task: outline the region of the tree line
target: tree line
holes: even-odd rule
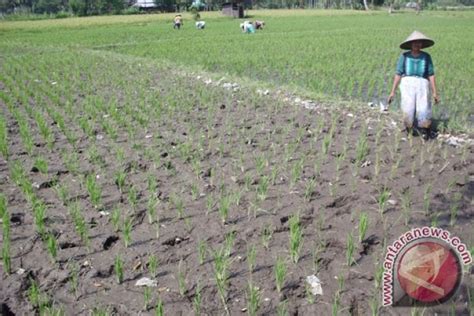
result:
[[[75,16],[83,16],[109,14],[127,14],[139,13],[140,9],[132,6],[136,0],[0,0],[0,13],[4,16],[10,14],[28,13],[29,14],[54,14],[58,17]],[[246,0],[246,8],[263,8],[274,9],[285,8],[289,9],[296,8],[350,9],[366,9],[379,6],[404,7],[408,2],[417,3],[423,8],[428,8],[437,6],[454,6],[459,5],[470,6],[474,6],[474,0]],[[193,4],[193,0],[153,0],[157,6],[156,10],[163,12],[185,11],[191,9]],[[204,10],[220,10],[223,4],[232,0],[207,0],[204,6]]]

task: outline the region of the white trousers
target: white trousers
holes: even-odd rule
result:
[[[431,124],[432,113],[430,95],[429,80],[419,77],[414,77],[406,76],[401,79],[400,89],[401,93],[401,108],[403,113],[405,126],[411,128],[415,125],[422,128],[429,128]]]

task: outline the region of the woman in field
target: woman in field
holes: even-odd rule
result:
[[[175,16],[174,20],[174,24],[173,28],[176,29],[180,29],[181,25],[183,24],[182,20],[182,16],[179,14]]]
[[[399,57],[393,84],[391,92],[388,98],[389,105],[393,100],[395,95],[395,91],[400,83],[401,99],[401,108],[403,113],[405,128],[409,134],[412,130],[419,131],[424,139],[429,139],[430,135],[432,113],[430,95],[430,90],[435,103],[439,103],[439,97],[437,93],[433,63],[431,57],[428,53],[421,51],[421,49],[430,47],[434,45],[434,41],[424,35],[420,32],[414,31],[404,42],[400,44],[400,48],[410,50],[404,53]]]

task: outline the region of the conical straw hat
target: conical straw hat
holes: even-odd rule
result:
[[[405,41],[400,44],[400,48],[410,50],[411,48],[411,42],[416,41],[421,41],[422,43],[422,48],[425,48],[430,47],[434,45],[434,41],[418,31],[414,31]]]

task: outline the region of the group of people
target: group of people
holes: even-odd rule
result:
[[[174,19],[173,24],[174,22],[173,28],[179,30],[183,24],[183,20],[181,14],[177,14]],[[196,28],[199,29],[204,29],[206,24],[206,22],[204,21],[197,21],[195,24]]]
[[[249,21],[245,21],[239,25],[243,33],[255,33],[256,30],[263,29],[265,24],[265,22],[263,21],[257,20],[254,22]],[[174,19],[173,24],[174,22],[173,28],[179,30],[183,24],[183,20],[181,14],[177,14]],[[194,26],[198,29],[204,29],[207,22],[203,21],[197,21]]]
[[[400,48],[407,51],[402,53],[398,60],[392,87],[388,100],[389,106],[395,98],[396,89],[400,86],[401,98],[401,109],[403,113],[403,118],[405,130],[409,133],[415,132],[420,135],[425,139],[429,139],[431,135],[432,117],[432,106],[431,97],[436,104],[440,100],[437,92],[433,62],[430,55],[421,49],[434,46],[434,41],[418,31],[414,31],[405,41],[400,44]],[[243,33],[255,33],[255,31],[264,27],[264,21],[254,21],[256,22],[245,21],[239,25]],[[179,13],[174,20],[174,29],[180,29],[183,24],[182,18]],[[196,29],[205,29],[205,21],[196,21]]]

